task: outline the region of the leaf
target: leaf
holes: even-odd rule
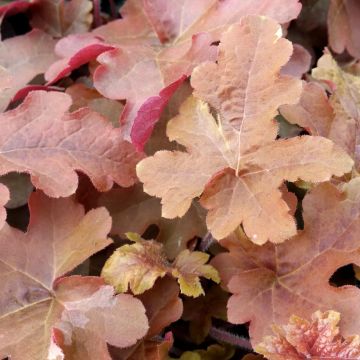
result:
[[[128,346],[147,333],[147,322],[142,304],[137,300],[128,295],[113,296],[113,288],[106,286],[100,278],[74,276],[58,279],[93,254],[112,242],[106,237],[111,225],[111,219],[105,209],[101,208],[88,212],[85,216],[83,208],[71,199],[50,199],[37,191],[30,198],[31,220],[26,234],[5,224],[0,233],[0,270],[2,279],[0,301],[1,305],[0,332],[0,357],[10,356],[15,360],[42,360],[46,358],[49,350],[52,328],[66,320],[73,332],[86,332],[87,336],[101,342],[121,346]],[[138,320],[128,322],[133,317]],[[70,345],[67,339],[64,345]]]
[[[171,275],[177,279],[179,283],[181,292],[186,295],[196,297],[204,293],[200,283],[200,276],[219,282],[218,272],[211,265],[205,265],[209,258],[208,254],[197,251],[191,252],[186,249],[179,253],[179,254],[171,264],[165,256],[163,245],[153,240],[144,240],[137,234],[127,233],[128,239],[135,242],[134,244],[124,245],[117,249],[110,258],[106,261],[101,274],[105,281],[115,287],[118,292],[125,292],[129,289],[136,295],[141,294],[153,287],[156,280],[163,277],[167,274]]]
[[[205,265],[209,259],[209,255],[199,251],[190,252],[188,249],[184,249],[175,259],[173,265],[172,275],[177,278],[180,286],[181,293],[182,293],[188,296],[197,297],[205,294],[200,282],[200,276],[213,281],[219,284],[220,280],[217,270],[210,265]]]
[[[165,334],[165,338],[161,340],[155,338],[163,329],[179,319],[182,313],[183,309],[182,301],[179,297],[179,288],[174,280],[166,277],[157,281],[153,288],[138,296],[146,309],[146,314],[149,321],[149,329],[144,339],[139,341],[133,347],[124,349],[118,349],[111,352],[114,358],[119,358],[123,360],[160,360],[167,359],[167,355],[173,341],[171,333]]]
[[[17,108],[1,115],[0,120],[2,128],[0,143],[1,165],[1,174],[13,171],[30,173],[33,185],[45,191],[49,196],[57,197],[70,195],[75,192],[77,185],[77,176],[74,170],[79,170],[90,176],[93,183],[101,192],[111,189],[114,181],[123,186],[130,186],[136,181],[135,165],[142,155],[136,152],[130,143],[123,141],[118,129],[114,129],[102,116],[86,108],[70,114],[66,112],[72,103],[69,95],[56,92],[35,91],[30,93],[22,104]]]
[[[76,353],[72,355],[74,359],[84,358],[82,356],[78,357],[78,352],[83,346],[87,351],[88,355],[95,359],[93,351],[93,343],[104,349],[104,354],[108,355],[105,342],[114,345],[112,346],[126,347],[133,344],[138,338],[143,336],[147,329],[147,320],[144,312],[144,308],[140,301],[129,295],[120,295],[114,297],[114,289],[109,286],[102,286],[87,299],[82,299],[83,294],[74,294],[74,289],[65,285],[63,289],[58,285],[57,292],[57,296],[60,301],[65,301],[66,305],[66,311],[63,311],[61,319],[55,326],[63,332],[64,336],[64,350],[66,356],[68,356],[67,344],[72,342]],[[77,282],[77,277],[72,277],[62,281],[72,281]],[[101,283],[98,277],[94,279]],[[90,345],[86,344],[90,341]]]
[[[6,211],[5,206],[10,199],[10,194],[8,189],[5,185],[1,184],[0,185],[0,229],[4,226],[6,219],[7,215]]]
[[[219,286],[214,286],[209,290],[207,291],[205,295],[194,299],[188,298],[184,300],[184,313],[182,317],[183,320],[190,321],[189,329],[192,340],[197,344],[202,343],[208,334],[212,323],[212,318],[221,319],[226,321],[226,306],[228,298],[228,294],[223,291]]]
[[[297,104],[287,105],[281,106],[280,111],[282,115],[286,118],[286,120],[292,124],[297,124],[307,130],[311,135],[319,136],[330,137],[331,130],[334,120],[334,112],[324,89],[316,83],[305,83],[303,89],[300,100]],[[336,142],[333,135],[332,140]]]
[[[216,48],[213,44],[220,39],[221,33],[230,25],[236,23],[244,16],[251,14],[258,14],[270,16],[284,23],[296,17],[300,10],[300,5],[297,0],[290,0],[285,7],[280,0],[273,1],[253,0],[242,1],[240,5],[237,0],[220,1],[216,0],[191,2],[191,11],[187,11],[188,1],[166,1],[160,0],[139,2],[141,1],[127,1],[122,14],[124,18],[96,30],[95,34],[102,36],[108,43],[118,43],[118,48],[105,53],[98,57],[100,64],[94,75],[94,84],[98,91],[106,97],[113,99],[126,99],[126,106],[121,121],[123,125],[126,138],[131,137],[132,142],[141,150],[151,134],[152,129],[169,98],[184,79],[184,76],[189,76],[195,66],[206,60],[215,60]],[[129,46],[129,35],[133,41]],[[160,40],[164,45],[160,46]],[[145,82],[147,86],[141,86]]]
[[[179,359],[182,360],[228,360],[232,358],[235,352],[233,348],[229,346],[223,346],[218,344],[214,344],[209,346],[206,350],[202,350],[188,351],[184,352]]]
[[[310,322],[294,315],[290,317],[289,324],[284,326],[274,326],[274,330],[275,336],[271,336],[264,338],[263,342],[257,345],[255,350],[265,356],[270,360],[301,360],[306,358],[327,359],[335,359],[348,360],[360,359],[360,347],[358,335],[344,339],[341,335],[339,329],[340,313],[333,311],[322,312],[318,311],[313,314]]]
[[[2,19],[6,16],[10,16],[26,11],[33,4],[28,1],[24,0],[26,1],[14,1],[8,4],[7,4],[0,6],[0,16]]]
[[[69,1],[65,0],[33,0],[34,4],[31,8],[31,24],[33,27],[41,29],[54,37],[60,37],[75,33],[83,33],[89,30],[91,24],[93,19],[91,11],[92,11],[92,0],[73,0]]]
[[[70,109],[71,112],[79,109],[83,107],[87,107],[100,114],[111,122],[114,127],[119,126],[118,121],[120,114],[123,110],[123,106],[120,102],[104,98],[94,89],[88,87],[81,83],[77,83],[70,86],[66,89],[66,93],[70,95],[73,103]]]
[[[298,44],[293,44],[293,52],[287,64],[280,70],[283,75],[289,75],[301,78],[303,74],[307,73],[309,71],[311,63],[311,56],[309,52],[302,46]]]
[[[0,98],[0,111],[4,111],[12,98],[16,93],[33,79],[37,75],[45,72],[48,67],[57,59],[53,51],[56,42],[48,35],[39,30],[34,30],[26,34],[10,38],[0,42],[0,69],[4,68],[0,73],[0,84],[7,83],[1,91]],[[19,49],[21,49],[21,56],[19,56]]]
[[[147,290],[152,288],[157,278],[166,276],[167,268],[166,259],[163,253],[163,246],[155,241],[137,240],[136,243],[122,246],[107,260],[101,274],[106,282],[113,285],[118,293],[127,292],[129,287],[134,294],[140,294]]]
[[[101,194],[96,202],[96,206],[105,206],[110,213],[113,219],[113,224],[111,234],[116,234],[124,239],[126,232],[133,232],[143,234],[150,225],[157,225],[159,229],[159,234],[156,238],[157,241],[163,244],[166,254],[169,259],[174,259],[182,250],[186,249],[187,243],[196,236],[202,237],[206,233],[205,215],[201,208],[194,203],[190,209],[184,217],[177,219],[164,219],[161,215],[161,205],[159,200],[149,196],[143,192],[141,185],[137,184],[130,188],[115,188],[106,193]]]
[[[342,70],[337,64],[330,54],[326,53],[319,59],[317,68],[313,69],[312,74],[316,79],[325,81],[331,85],[332,94],[330,99],[330,103],[334,112],[334,117],[330,134],[331,138],[335,139],[354,159],[356,169],[359,170],[359,159],[360,155],[358,149],[360,141],[359,127],[360,119],[359,107],[360,99],[360,78],[357,76]]]
[[[347,50],[350,54],[356,58],[360,58],[360,48],[358,23],[360,16],[360,8],[359,3],[355,0],[331,0],[329,9],[327,22],[328,24],[328,31],[329,43],[332,49],[337,53],[341,53]]]
[[[0,182],[6,186],[8,190],[5,191],[9,194],[7,196],[3,193],[4,201],[3,205],[6,205],[6,208],[11,209],[17,208],[22,206],[28,203],[29,197],[33,190],[33,187],[30,181],[29,176],[25,174],[13,173],[9,173],[0,177]],[[7,199],[5,201],[5,196]]]
[[[339,176],[351,170],[353,162],[342,150],[326,139],[318,137],[305,137],[275,141],[277,126],[273,119],[279,106],[286,103],[296,103],[301,90],[301,81],[285,76],[279,75],[280,67],[287,62],[291,52],[291,44],[279,36],[280,28],[273,20],[261,17],[246,17],[237,25],[232,26],[223,36],[220,46],[218,63],[204,63],[194,70],[191,81],[195,89],[194,94],[209,103],[218,113],[218,122],[213,118],[207,104],[190,97],[180,108],[180,114],[168,122],[167,133],[169,139],[185,146],[187,151],[159,151],[154,156],[142,160],[137,166],[137,175],[144,184],[144,191],[153,196],[161,197],[162,215],[167,218],[181,217],[186,213],[194,197],[201,196],[200,203],[208,210],[207,225],[215,238],[221,239],[228,235],[242,223],[248,236],[257,244],[262,244],[269,240],[273,242],[281,242],[297,233],[295,223],[282,197],[279,188],[284,180],[295,181],[299,178],[315,182],[328,180],[332,174]],[[266,60],[267,67],[262,66]]]
[[[105,44],[100,38],[87,33],[87,34],[70,35],[58,41],[55,47],[55,52],[57,56],[61,58],[52,64],[47,70],[45,74],[45,78],[49,84],[53,84],[62,78],[69,75],[73,70],[97,58],[97,56],[106,51],[113,49],[112,45]]]
[[[315,311],[320,310],[333,309],[342,313],[342,325],[344,335],[356,333],[360,327],[355,306],[360,297],[360,291],[354,286],[333,287],[329,283],[329,279],[338,268],[351,263],[359,264],[358,250],[360,246],[358,237],[360,222],[360,178],[355,178],[339,189],[329,183],[319,185],[306,196],[303,203],[305,230],[298,235],[280,245],[266,244],[261,247],[255,246],[244,236],[234,234],[222,243],[230,252],[216,256],[211,264],[219,270],[223,285],[233,294],[228,303],[228,320],[233,323],[241,323],[250,322],[250,334],[252,343],[257,344],[264,336],[270,334],[270,326],[274,323],[281,325],[287,322],[292,313],[305,318]]]

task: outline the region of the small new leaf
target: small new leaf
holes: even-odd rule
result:
[[[166,257],[163,245],[153,240],[144,240],[138,234],[132,233],[127,234],[129,240],[136,242],[134,244],[124,245],[117,249],[112,256],[108,259],[103,268],[102,275],[106,282],[114,286],[118,292],[125,292],[129,289],[136,295],[140,294],[152,288],[156,280],[163,277],[167,274],[171,275],[178,280],[181,292],[186,295],[196,297],[204,294],[200,281],[201,276],[219,283],[220,279],[217,271],[212,265],[205,265],[209,259],[209,255],[205,253],[198,251],[191,252],[186,249],[180,252],[172,263]]]

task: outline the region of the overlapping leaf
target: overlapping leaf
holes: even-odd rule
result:
[[[113,47],[103,42],[102,39],[91,34],[87,33],[88,34],[71,35],[58,41],[55,47],[55,53],[60,59],[52,64],[47,70],[45,74],[45,79],[51,84],[68,75],[75,69],[95,59],[99,55],[104,52],[113,49]]]
[[[79,109],[83,107],[87,107],[100,114],[110,121],[114,127],[119,127],[118,119],[123,109],[123,105],[120,102],[102,97],[95,89],[87,87],[87,86],[81,83],[76,83],[66,89],[66,93],[70,95],[72,99],[72,105],[70,109],[71,112]]]
[[[16,93],[33,79],[37,75],[45,72],[46,70],[56,59],[54,52],[55,41],[50,36],[39,30],[34,30],[29,33],[8,39],[0,42],[0,111],[4,111],[8,105],[10,100]]]
[[[0,270],[2,279],[0,301],[1,306],[0,329],[0,357],[10,356],[15,360],[42,360],[47,358],[51,341],[52,328],[56,327],[64,331],[64,345],[69,346],[85,336],[106,348],[106,342],[118,346],[129,346],[146,333],[148,327],[144,308],[139,301],[128,295],[114,296],[112,287],[106,286],[100,278],[73,276],[59,279],[93,254],[112,242],[106,237],[111,225],[111,220],[106,210],[102,208],[91,211],[85,215],[82,207],[69,198],[57,200],[50,199],[37,192],[30,199],[31,218],[28,231],[24,233],[7,225],[0,231]],[[79,346],[79,351],[83,347],[92,342],[88,341]],[[129,317],[137,321],[128,321]]]
[[[260,247],[253,245],[246,237],[234,235],[226,241],[225,246],[231,251],[217,256],[212,263],[219,271],[224,285],[234,294],[230,299],[228,305],[228,320],[233,323],[244,323],[250,321],[250,335],[254,344],[258,343],[264,335],[270,334],[271,324],[285,324],[293,313],[307,319],[314,311],[332,309],[341,312],[344,335],[357,333],[360,328],[356,305],[360,298],[360,290],[352,286],[333,287],[328,280],[338,268],[351,263],[359,264],[359,250],[360,245],[358,236],[360,223],[360,179],[356,178],[343,186],[341,191],[329,183],[320,185],[305,197],[303,204],[305,229],[302,233],[280,245],[267,244]]]
[[[124,238],[127,232],[133,232],[143,234],[150,225],[157,225],[159,229],[159,233],[155,240],[163,244],[166,254],[169,259],[174,259],[181,251],[185,249],[188,242],[196,236],[202,237],[206,233],[205,216],[204,212],[201,207],[194,204],[183,218],[175,219],[166,219],[161,216],[161,205],[158,199],[151,197],[144,193],[140,184],[138,184],[130,188],[117,188],[101,195],[96,202],[97,206],[105,206],[110,213],[113,219],[113,224],[111,232]]]
[[[216,0],[203,0],[191,3],[191,11],[186,10],[190,3],[186,0],[176,1],[165,1],[161,0],[151,1],[132,0],[127,2],[121,11],[124,19],[113,22],[97,29],[95,33],[103,37],[107,42],[119,44],[118,48],[102,55],[97,60],[102,64],[96,71],[94,77],[95,86],[103,95],[112,99],[127,99],[126,107],[122,117],[125,132],[138,147],[142,148],[150,135],[155,122],[170,97],[186,76],[190,75],[194,67],[203,61],[215,58],[217,48],[211,45],[219,40],[221,34],[228,26],[237,22],[245,15],[256,14],[269,16],[284,24],[298,15],[301,7],[297,0],[286,1],[286,7],[283,0],[270,1],[250,0],[239,2],[235,0],[220,1]]]
[[[161,333],[163,329],[180,318],[183,310],[182,300],[179,297],[179,289],[175,280],[165,277],[155,283],[154,287],[138,297],[144,305],[146,309],[146,314],[149,320],[149,329],[144,339],[139,341],[132,347],[125,349],[118,349],[112,352],[115,358],[120,358],[123,360],[166,360],[168,353],[173,341],[171,333],[166,333],[164,339],[156,339],[155,336]]]
[[[163,216],[168,218],[181,217],[187,212],[193,199],[201,195],[200,203],[208,210],[207,227],[218,240],[228,235],[242,223],[251,240],[261,245],[268,240],[279,243],[296,234],[296,226],[279,189],[284,180],[294,181],[300,178],[307,181],[326,181],[333,175],[339,176],[351,170],[353,162],[341,149],[325,138],[317,137],[305,137],[274,141],[277,133],[277,126],[273,119],[280,105],[297,101],[301,91],[301,81],[279,74],[281,66],[287,63],[292,50],[291,44],[280,36],[281,30],[275,21],[262,17],[254,16],[243,18],[240,24],[232,26],[222,37],[218,63],[205,63],[196,68],[191,76],[195,96],[209,103],[217,112],[217,122],[211,114],[208,105],[191,97],[181,107],[180,114],[168,123],[167,132],[168,137],[186,147],[186,152],[159,151],[155,155],[140,162],[137,167],[137,173],[147,193],[161,198]]]
[[[334,117],[330,136],[338,143],[352,156],[355,161],[355,165],[357,170],[359,169],[359,151],[358,149],[360,141],[359,127],[360,121],[359,109],[360,99],[360,77],[343,70],[339,66],[328,52],[319,59],[317,68],[313,69],[312,74],[316,79],[325,81],[329,83],[332,93],[330,97],[330,103],[334,112]],[[314,120],[318,117],[314,114]]]
[[[184,304],[184,313],[182,317],[185,321],[190,321],[189,329],[190,335],[195,343],[199,344],[202,343],[208,334],[212,324],[212,318],[221,319],[226,321],[226,305],[228,298],[228,294],[223,291],[219,286],[214,286],[206,292],[205,296],[199,297],[194,299],[190,298],[185,299]]]
[[[71,99],[69,95],[56,92],[35,91],[30,93],[22,104],[17,108],[0,115],[1,132],[0,137],[0,173],[4,174],[11,171],[26,172],[30,173],[33,184],[51,196],[67,196],[75,192],[77,185],[77,176],[75,170],[81,171],[88,175],[96,187],[102,191],[109,190],[115,182],[123,186],[130,186],[136,181],[135,166],[142,155],[136,152],[132,145],[122,139],[119,129],[115,129],[105,118],[89,109],[84,108],[72,113],[67,112],[71,104]]]
[[[186,295],[196,297],[205,294],[200,282],[200,276],[218,282],[219,282],[218,272],[211,266],[206,264],[209,259],[209,255],[199,251],[190,252],[188,249],[181,251],[171,264],[167,259],[164,252],[163,245],[153,240],[144,240],[139,235],[129,232],[128,237],[135,244],[124,245],[117,249],[114,253],[107,261],[102,271],[102,275],[107,282],[115,287],[118,292],[126,292],[129,288],[135,294],[141,294],[153,287],[156,280],[163,277],[167,274],[171,275],[178,280],[181,292]]]
[[[360,58],[360,39],[359,41],[360,31],[358,26],[358,22],[360,18],[360,5],[358,1],[354,0],[331,0],[327,19],[328,25],[329,43],[332,49],[337,53],[341,53],[347,50],[350,54],[356,58]]]
[[[54,37],[60,37],[75,33],[82,33],[88,31],[93,19],[91,11],[92,9],[92,0],[73,0],[69,1],[65,0],[32,0],[33,3],[30,9],[31,11],[31,23],[33,27],[41,29],[48,33]]]
[[[355,360],[360,359],[360,342],[359,335],[354,336],[344,339],[340,334],[339,326],[340,318],[340,313],[333,311],[322,312],[318,311],[313,314],[310,322],[294,315],[290,319],[288,325],[280,326],[274,326],[275,336],[268,336],[256,347],[256,351],[264,355],[270,360],[285,360],[320,359],[328,359]]]

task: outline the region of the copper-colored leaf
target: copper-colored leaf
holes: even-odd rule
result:
[[[279,74],[281,66],[286,63],[291,53],[291,44],[280,36],[281,29],[273,20],[257,16],[243,18],[240,24],[232,26],[223,36],[220,46],[218,63],[205,63],[194,69],[191,82],[195,89],[195,95],[208,102],[219,114],[216,122],[205,103],[190,97],[180,108],[180,114],[168,123],[167,132],[168,137],[186,147],[186,151],[159,151],[154,156],[143,160],[137,166],[137,173],[144,186],[144,190],[151,195],[161,197],[163,216],[169,218],[185,215],[194,197],[201,196],[200,202],[208,210],[207,227],[218,240],[228,235],[242,222],[246,232],[255,243],[262,244],[269,240],[273,242],[281,242],[297,233],[295,223],[279,189],[284,180],[295,181],[299,178],[315,182],[328,180],[332,174],[339,176],[351,170],[353,163],[346,153],[327,139],[319,137],[305,137],[274,141],[278,129],[273,119],[280,105],[297,102],[301,89],[301,81]]]
[[[135,294],[141,294],[153,287],[156,280],[170,274],[178,280],[181,292],[186,295],[196,297],[204,293],[200,281],[200,277],[204,277],[212,280],[216,282],[220,281],[217,271],[210,265],[205,265],[209,259],[209,254],[198,251],[190,252],[188,249],[181,251],[171,264],[167,259],[164,252],[163,245],[153,240],[144,240],[138,234],[130,233],[126,236],[136,243],[122,246],[114,252],[112,256],[107,260],[102,271],[102,275],[106,282],[114,286],[118,292],[126,292],[129,288]]]
[[[130,188],[121,188],[113,189],[108,192],[101,194],[96,202],[97,206],[105,206],[110,213],[113,219],[113,224],[111,232],[124,238],[126,232],[135,232],[141,234],[151,225],[157,225],[159,229],[159,234],[155,239],[162,243],[169,259],[174,259],[179,252],[185,249],[188,242],[196,236],[200,237],[206,234],[205,215],[201,207],[194,203],[184,217],[175,219],[166,219],[161,216],[161,205],[159,200],[144,193],[141,185],[138,184]]]
[[[5,224],[0,233],[0,270],[2,278],[0,300],[0,357],[10,356],[15,360],[42,360],[46,358],[49,350],[52,328],[59,325],[62,320],[66,319],[74,331],[87,331],[89,337],[93,336],[103,343],[107,342],[120,346],[129,346],[147,332],[147,322],[142,304],[130,296],[113,297],[113,288],[105,285],[100,278],[78,276],[58,279],[93,254],[112,242],[106,237],[111,225],[111,219],[104,208],[94,209],[85,215],[83,208],[71,199],[50,199],[38,192],[33,194],[30,200],[30,223],[26,234]],[[136,316],[136,321],[126,322],[129,316]],[[65,343],[69,345],[69,338]]]
[[[349,337],[345,339],[341,336],[339,328],[340,313],[333,311],[322,312],[318,311],[312,315],[311,322],[299,317],[292,315],[287,325],[273,327],[275,336],[269,336],[264,338],[263,342],[257,345],[255,350],[265,356],[269,360],[283,360],[324,359],[355,360],[360,359],[360,342],[359,335]]]
[[[10,194],[8,189],[5,185],[1,184],[0,185],[0,229],[2,228],[5,223],[6,217],[7,216],[5,208],[6,203],[10,200]]]
[[[0,111],[5,110],[9,102],[14,95],[37,75],[45,72],[46,70],[56,59],[54,52],[55,41],[48,35],[39,30],[34,30],[29,33],[11,38],[0,42],[0,84],[1,89],[0,98]],[[21,48],[21,55],[18,53]]]
[[[331,0],[328,15],[328,26],[329,42],[332,49],[337,53],[341,53],[346,50],[353,56],[360,59],[360,33],[358,25],[358,22],[360,18],[360,3],[356,0]]]
[[[360,138],[360,114],[359,110],[360,98],[360,79],[359,77],[344,70],[339,66],[328,52],[319,59],[317,68],[313,69],[312,74],[316,79],[325,81],[329,84],[332,92],[330,99],[330,105],[333,109],[334,113],[334,117],[331,126],[329,137],[341,146],[352,156],[355,161],[356,170],[359,170],[360,158],[359,150]],[[314,113],[312,116],[316,119],[318,114]]]
[[[55,37],[60,37],[75,33],[82,33],[88,31],[93,19],[91,11],[92,9],[92,0],[73,0],[69,1],[65,0],[33,0],[33,4],[31,8],[31,22],[32,26],[41,29]]]
[[[102,29],[98,29],[95,33],[105,38],[107,42],[119,44],[117,49],[101,55],[97,60],[101,63],[94,75],[94,82],[96,87],[103,95],[112,99],[127,99],[126,107],[122,117],[126,136],[131,136],[132,141],[140,148],[144,146],[159,115],[170,97],[183,80],[184,76],[188,76],[196,65],[206,60],[213,60],[216,55],[216,47],[212,45],[220,39],[220,35],[230,25],[236,23],[244,16],[251,14],[267,15],[284,23],[296,17],[300,9],[300,5],[297,0],[288,1],[284,7],[282,0],[271,1],[255,0],[247,0],[240,3],[236,0],[229,0],[223,1],[213,0],[191,2],[191,11],[186,8],[190,2],[186,0],[176,1],[144,1],[144,6],[141,1],[131,0],[126,3],[124,11],[124,19],[107,25]],[[153,27],[164,46],[160,46],[159,40],[154,39],[155,32],[151,31]],[[134,39],[130,46],[128,33]],[[151,48],[145,45],[156,45]],[[138,133],[145,128],[146,132]],[[154,112],[154,107],[160,111]],[[146,82],[147,86],[140,86]]]
[[[281,106],[280,111],[287,121],[293,124],[297,124],[304,128],[313,135],[320,136],[329,137],[334,117],[334,112],[324,89],[315,83],[306,83],[304,85],[302,94],[298,104],[286,105]]]
[[[179,319],[182,313],[183,309],[182,301],[179,297],[179,289],[175,280],[166,277],[157,281],[152,289],[147,291],[138,297],[146,308],[146,312],[149,322],[149,329],[144,339],[139,341],[137,344],[130,348],[113,350],[111,354],[116,354],[115,358],[120,358],[123,360],[163,360],[167,359],[168,350],[172,343],[172,338],[171,334],[166,334],[164,340],[159,340],[157,336],[163,329]]]
[[[119,125],[118,120],[121,113],[123,109],[123,106],[120,102],[104,98],[94,89],[88,87],[81,83],[77,83],[70,86],[66,89],[66,93],[70,95],[72,99],[72,105],[70,109],[71,112],[79,109],[83,107],[87,107],[100,114],[109,120],[115,128]]]
[[[226,305],[228,298],[228,294],[222,290],[219,286],[214,286],[204,294],[206,295],[194,299],[190,298],[185,299],[184,304],[184,312],[182,319],[190,322],[189,330],[191,338],[195,343],[199,344],[204,341],[205,337],[208,335],[212,322],[212,318],[222,319],[222,320],[226,321]]]
[[[264,335],[270,334],[271,323],[284,324],[293,313],[306,318],[315,311],[319,310],[333,309],[342,313],[343,332],[345,335],[357,333],[360,328],[355,304],[360,300],[360,290],[352,286],[334,287],[329,284],[329,279],[337,269],[350,263],[359,264],[359,250],[360,244],[358,235],[360,227],[360,179],[356,178],[343,186],[341,191],[329,183],[322,184],[315,188],[303,201],[305,230],[297,236],[279,245],[266,244],[261,247],[255,246],[246,237],[233,235],[225,241],[224,245],[229,249],[231,253],[220,254],[211,263],[219,270],[223,284],[234,294],[230,299],[228,305],[228,319],[233,323],[244,323],[250,321],[250,333],[253,344],[258,343]]]
[[[298,44],[293,44],[293,53],[290,58],[288,63],[282,68],[281,73],[285,75],[289,75],[300,78],[305,73],[309,71],[311,63],[311,56],[309,52],[302,46]]]
[[[66,112],[72,103],[69,95],[56,92],[35,91],[30,93],[22,104],[17,108],[0,115],[0,121],[2,130],[0,135],[1,175],[10,171],[29,172],[34,185],[43,190],[50,196],[67,196],[75,192],[77,185],[77,176],[74,170],[80,170],[89,176],[96,187],[102,191],[109,190],[114,182],[124,186],[131,186],[136,181],[135,165],[142,155],[136,152],[131,144],[123,140],[118,129],[114,129],[108,121],[98,114],[85,108],[70,114]]]

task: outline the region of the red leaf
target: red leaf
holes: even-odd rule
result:
[[[55,47],[55,52],[61,59],[51,65],[45,74],[45,78],[48,82],[47,85],[53,84],[62,78],[69,75],[73,70],[95,59],[99,55],[104,52],[113,49],[113,46],[104,43],[102,39],[90,34],[83,34],[81,35],[71,35],[60,40]]]

